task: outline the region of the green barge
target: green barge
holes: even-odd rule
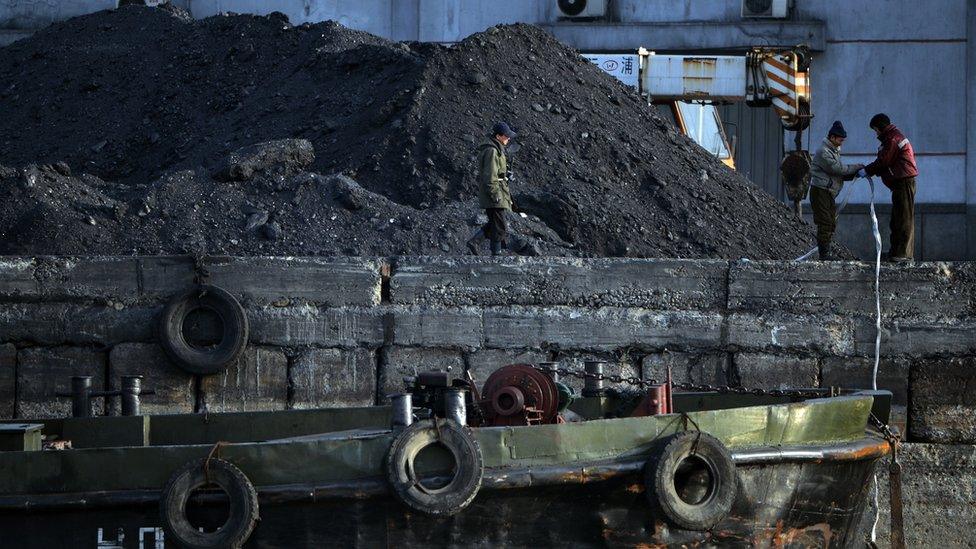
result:
[[[861,522],[877,460],[889,452],[889,443],[871,423],[886,424],[891,394],[883,391],[848,392],[836,396],[785,392],[677,391],[656,385],[635,397],[602,390],[568,401],[561,385],[512,365],[480,394],[473,384],[438,373],[421,374],[410,397],[398,396],[393,406],[245,413],[60,418],[31,422],[6,421],[0,428],[0,526],[4,547],[353,547],[542,546],[847,547],[864,544]]]

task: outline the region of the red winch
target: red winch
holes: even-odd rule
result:
[[[528,364],[513,364],[501,368],[492,373],[484,384],[479,404],[489,425],[528,425],[556,423],[558,417],[559,395],[557,385],[549,376]]]

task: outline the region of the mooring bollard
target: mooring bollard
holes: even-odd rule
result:
[[[72,399],[72,417],[80,418],[81,417],[92,417],[91,394],[92,376],[73,376],[71,379],[71,391],[70,396]]]
[[[605,392],[604,380],[602,378],[604,371],[605,362],[601,361],[586,361],[584,365],[584,371],[587,376],[584,381],[584,385],[582,393],[582,397],[592,397],[603,396]]]
[[[136,375],[132,376],[122,376],[122,386],[120,390],[98,391],[92,391],[92,376],[71,376],[71,393],[56,393],[57,397],[72,398],[72,418],[85,418],[93,416],[92,407],[92,398],[121,396],[121,412],[123,416],[133,416],[140,415],[141,403],[140,399],[141,395],[153,395],[156,391],[148,390],[142,390],[141,385],[142,376]]]
[[[559,364],[558,362],[539,362],[538,367],[548,375],[554,382],[558,382],[559,380],[558,368]]]
[[[140,415],[141,376],[137,375],[122,377],[121,398],[121,414],[124,416],[135,416]]]
[[[407,393],[396,394],[391,396],[392,414],[391,429],[394,433],[398,433],[412,424],[413,415],[412,394]]]

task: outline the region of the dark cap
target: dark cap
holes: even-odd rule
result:
[[[889,117],[883,113],[878,113],[871,118],[869,125],[869,127],[877,129],[882,130],[891,124]]]
[[[840,120],[834,121],[829,131],[828,132],[828,136],[836,136],[840,137],[845,138],[847,137],[847,133]]]
[[[493,135],[503,135],[509,138],[515,138],[517,134],[511,129],[507,123],[503,122],[499,122],[493,126]]]

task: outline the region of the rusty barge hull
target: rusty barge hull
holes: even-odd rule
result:
[[[266,548],[333,546],[354,547],[391,547],[551,546],[606,547],[661,545],[684,545],[699,547],[850,547],[864,541],[859,524],[869,497],[868,488],[876,460],[887,453],[887,442],[873,438],[812,451],[808,448],[770,448],[736,453],[738,496],[729,516],[708,533],[675,529],[651,510],[645,496],[641,461],[533,471],[511,471],[487,474],[485,488],[472,505],[454,518],[436,519],[407,511],[390,496],[379,479],[354,486],[291,486],[261,490],[262,521],[245,547]],[[5,547],[58,547],[93,546],[123,537],[122,547],[152,546],[158,534],[159,517],[154,504],[159,495],[148,492],[115,499],[114,504],[93,509],[94,501],[67,508],[4,513],[0,518],[0,531],[36,532],[28,540]],[[60,526],[54,530],[42,526],[55,523]]]
[[[342,546],[489,546],[566,545],[582,547],[671,545],[845,547],[862,541],[856,528],[867,500],[869,482],[876,461],[887,452],[887,442],[865,432],[873,398],[852,396],[790,403],[556,425],[474,429],[485,456],[483,488],[469,507],[450,518],[433,518],[410,511],[390,495],[381,471],[392,434],[379,426],[389,422],[389,409],[297,411],[293,413],[197,416],[163,416],[54,420],[45,427],[54,432],[74,432],[82,448],[58,452],[0,452],[0,532],[32,532],[32,536],[4,536],[4,547],[72,547],[125,538],[119,546],[134,547],[162,533],[156,504],[168,475],[188,460],[203,458],[215,450],[246,473],[259,490],[262,518],[246,547]],[[643,469],[657,440],[690,428],[713,434],[729,447],[735,463],[737,494],[731,513],[707,532],[677,529],[652,510],[645,493]],[[104,440],[113,424],[129,437],[130,446],[106,446]],[[218,513],[220,506],[203,506],[201,514]]]

